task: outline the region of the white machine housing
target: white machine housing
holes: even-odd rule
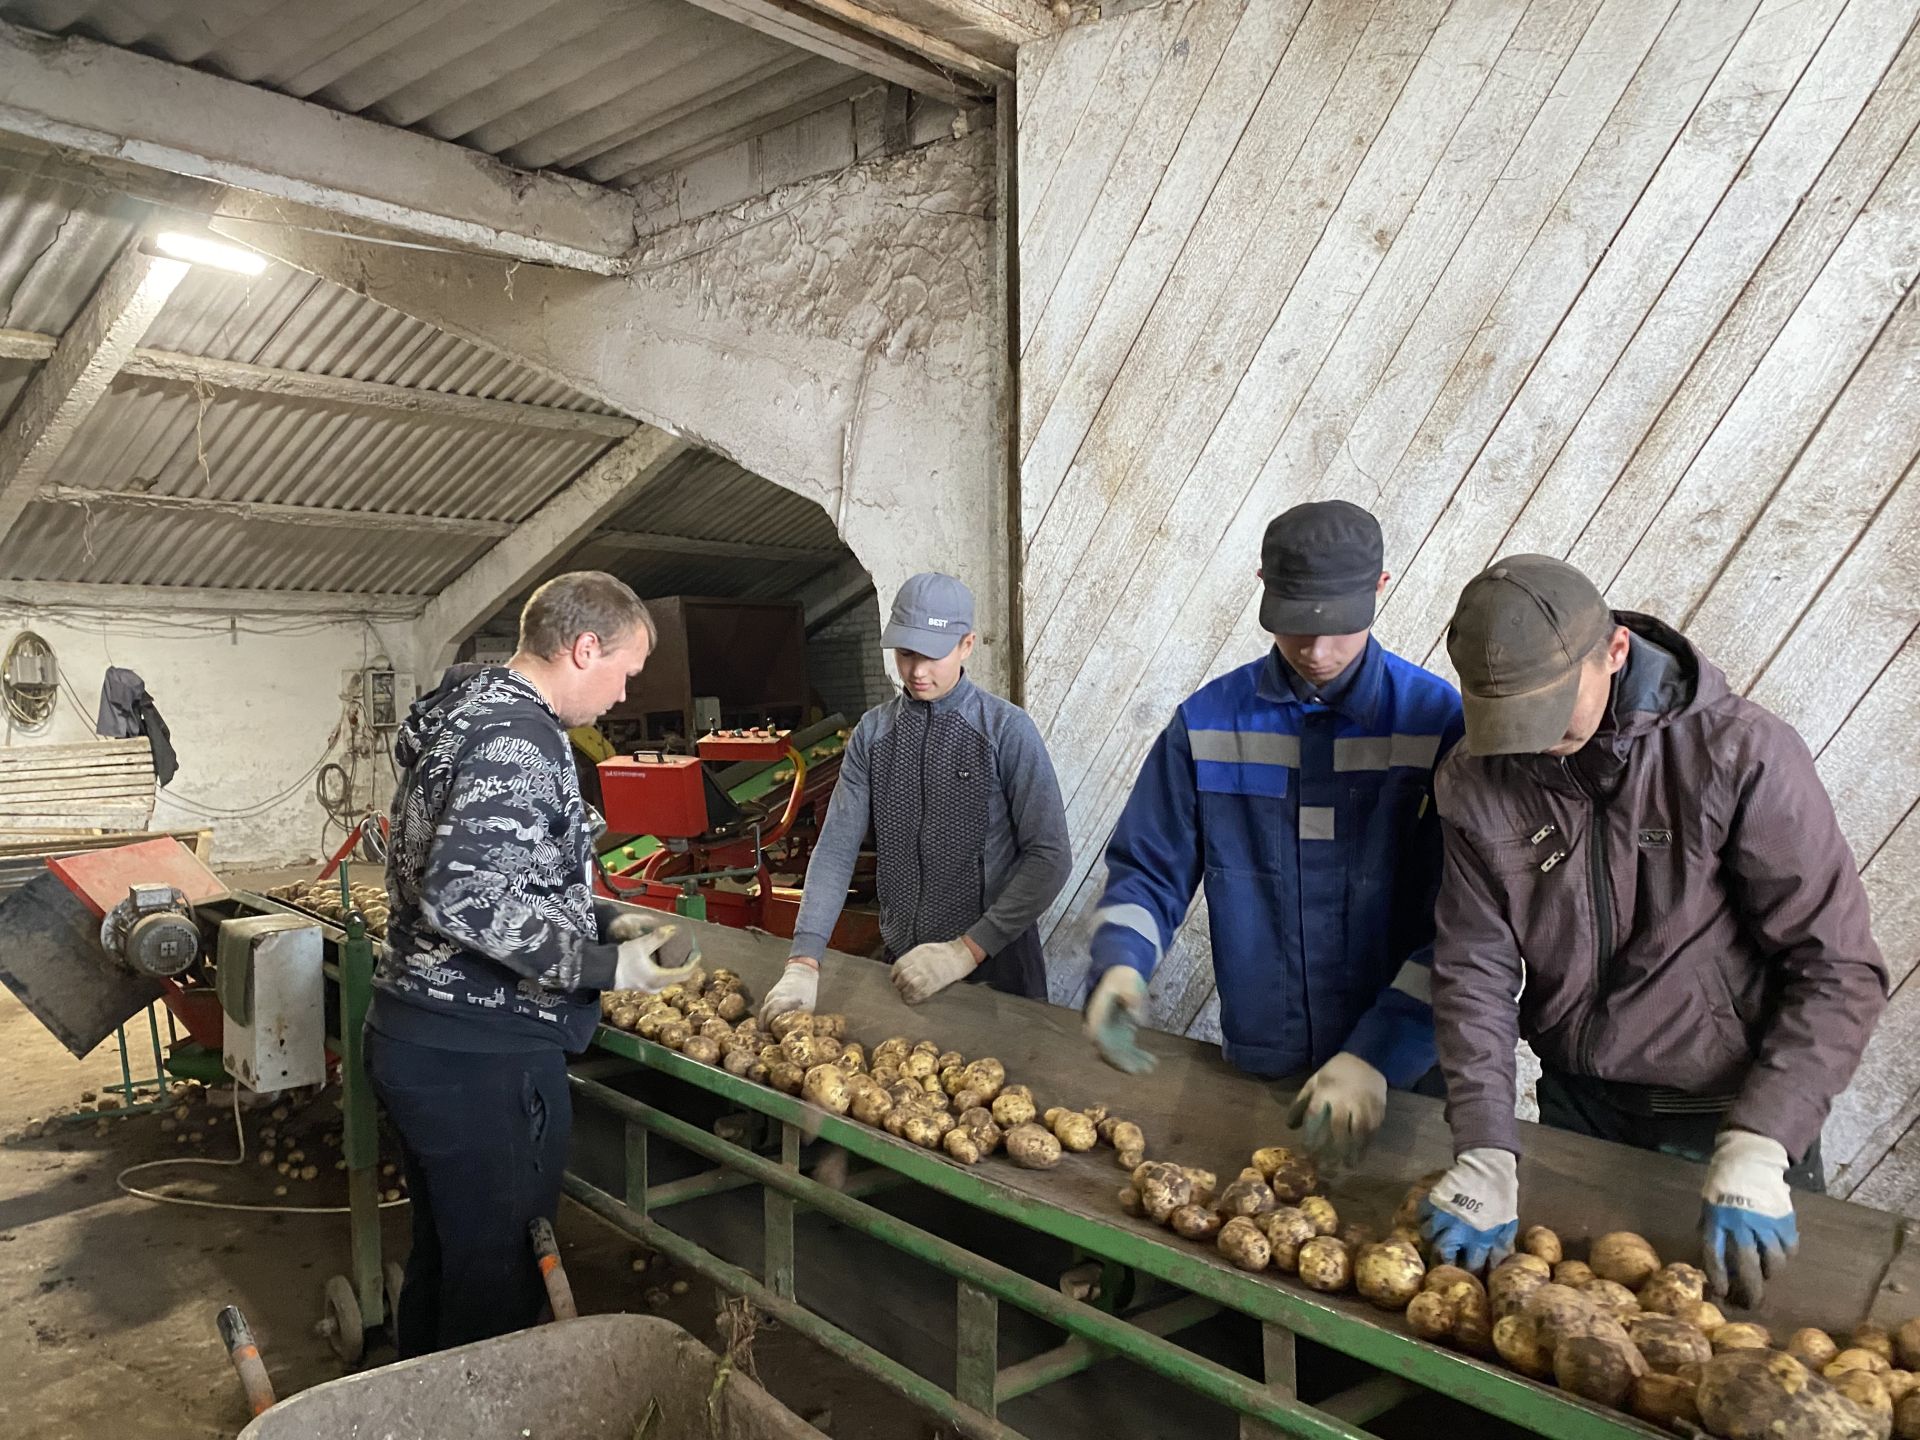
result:
[[[218,943],[219,991],[224,1014],[223,1053],[226,1071],[255,1092],[267,1093],[323,1083],[326,1077],[325,1038],[325,993],[322,930],[316,922],[290,915],[255,915],[222,921]]]

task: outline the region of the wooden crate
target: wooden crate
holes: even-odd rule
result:
[[[46,838],[50,833],[104,830],[143,832],[149,827],[155,806],[156,786],[150,743],[143,737],[61,745],[17,746],[0,749],[0,837]]]

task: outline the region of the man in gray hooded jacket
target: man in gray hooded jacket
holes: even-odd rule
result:
[[[789,963],[762,1005],[762,1019],[815,1006],[821,959],[846,898],[859,851],[870,831],[875,841],[882,938],[898,992],[916,1004],[953,982],[969,980],[1035,999],[1047,997],[1044,963],[1035,922],[1064,886],[1070,857],[1063,803],[1049,757],[1036,726],[1022,709],[977,687],[963,672],[975,644],[973,598],[964,583],[930,572],[908,579],[896,597],[881,643],[895,651],[902,694],[865,714],[848,740],[839,777],[807,874]]]

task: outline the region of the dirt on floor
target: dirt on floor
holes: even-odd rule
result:
[[[121,1072],[111,1040],[84,1060],[74,1060],[8,992],[0,989],[0,1375],[0,1434],[46,1440],[212,1439],[237,1435],[250,1417],[215,1327],[218,1310],[234,1303],[248,1316],[279,1395],[339,1378],[344,1368],[317,1327],[326,1278],[346,1270],[349,1231],[345,1215],[254,1213],[182,1208],[128,1196],[115,1183],[128,1165],[183,1158],[231,1159],[237,1154],[230,1094],[195,1087],[153,1112],[131,1115],[95,1110]],[[171,1165],[125,1177],[135,1187],[229,1203],[327,1205],[344,1203],[344,1175],[336,1170],[338,1113],[331,1092],[245,1110],[246,1159],[237,1166]],[[663,1315],[722,1349],[721,1296],[566,1203],[559,1227],[563,1256],[583,1313],[629,1310]],[[750,1349],[759,1377],[781,1400],[839,1440],[921,1440],[938,1433],[918,1411],[778,1326],[761,1324]],[[385,1211],[383,1227],[388,1257],[404,1259],[409,1222],[404,1202]],[[151,1050],[132,1059],[136,1078],[152,1074]],[[376,1343],[365,1363],[393,1358]]]

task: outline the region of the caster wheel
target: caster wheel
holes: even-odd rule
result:
[[[397,1318],[399,1298],[404,1277],[404,1267],[398,1261],[390,1261],[383,1266],[383,1275],[385,1294],[385,1323],[390,1339],[397,1332]]]
[[[319,1328],[342,1363],[348,1365],[357,1364],[364,1354],[364,1337],[359,1300],[350,1282],[344,1276],[336,1275],[327,1280],[323,1291],[324,1313]]]

